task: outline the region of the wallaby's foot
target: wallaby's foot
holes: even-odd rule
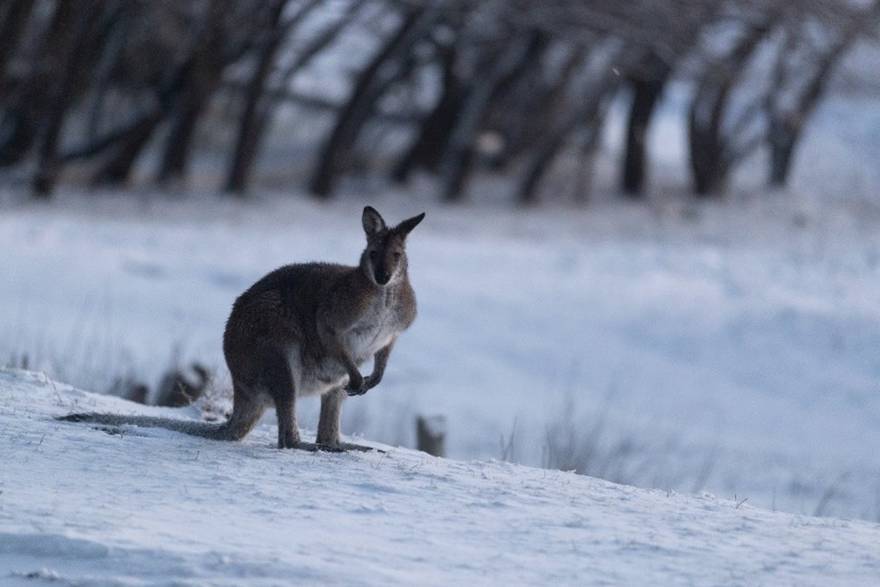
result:
[[[58,416],[53,419],[58,421],[73,422],[84,422],[93,420],[93,415],[86,413],[74,413],[63,416]]]
[[[309,452],[319,452],[342,453],[350,451],[359,452],[369,452],[373,451],[381,453],[385,453],[386,451],[366,446],[349,443],[326,444],[301,441],[292,446],[278,448],[292,448],[302,450]]]
[[[298,436],[293,434],[292,432],[288,432],[284,433],[280,433],[278,440],[278,449],[287,449],[300,448],[299,444],[302,444]]]
[[[351,443],[340,443],[340,448],[344,451],[366,452],[375,451],[384,453],[385,451],[362,445]]]
[[[340,453],[345,451],[341,443],[320,443],[320,442],[315,445],[317,450],[325,452],[329,452]]]
[[[367,452],[377,450],[373,448],[357,444],[340,442],[333,444],[317,444],[318,450],[330,452],[346,452],[350,451],[361,452]],[[384,452],[383,450],[378,452]]]
[[[304,442],[299,442],[295,448],[311,452],[321,452],[342,453],[350,451],[357,451],[366,452],[376,450],[374,448],[353,444],[347,443],[328,444]]]
[[[292,445],[286,446],[279,446],[279,448],[288,449],[294,449],[303,450],[309,452],[317,452],[320,450],[326,450],[321,445],[314,443],[303,441],[298,441]]]

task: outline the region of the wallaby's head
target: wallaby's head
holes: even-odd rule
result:
[[[395,281],[405,273],[407,266],[407,262],[405,246],[407,235],[426,217],[423,213],[403,221],[396,226],[389,228],[382,217],[374,208],[367,206],[363,210],[362,223],[367,239],[367,245],[361,257],[361,267],[372,282],[383,287]]]

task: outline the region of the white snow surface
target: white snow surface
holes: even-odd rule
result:
[[[672,585],[875,585],[880,573],[880,525],[778,513],[706,494],[696,496],[624,486],[584,476],[492,461],[442,460],[409,450],[369,443],[385,452],[334,454],[274,449],[274,426],[264,423],[242,442],[230,443],[206,440],[157,429],[123,427],[109,432],[87,424],[60,423],[51,418],[78,409],[191,417],[191,411],[150,408],[54,382],[42,374],[5,369],[0,374],[0,585],[22,585],[269,585],[308,584],[372,585],[527,584],[580,585],[637,584]]]
[[[364,201],[376,205],[392,223],[427,208],[428,216],[409,239],[411,276],[419,300],[420,316],[396,346],[383,383],[364,397],[345,402],[343,430],[388,444],[414,446],[414,415],[446,415],[448,455],[455,458],[501,458],[512,435],[514,448],[505,455],[522,464],[549,464],[548,432],[575,439],[564,469],[581,466],[593,476],[666,490],[705,491],[788,512],[880,520],[880,394],[880,208],[867,202],[815,200],[792,194],[733,195],[725,202],[693,207],[673,198],[638,206],[596,203],[585,209],[548,208],[525,213],[479,202],[460,208],[437,206],[417,190],[411,194],[344,196],[332,204],[317,204],[285,194],[266,195],[244,204],[198,194],[171,198],[62,193],[52,206],[10,206],[0,218],[4,278],[0,293],[0,360],[28,354],[30,368],[92,390],[105,391],[113,377],[129,371],[154,386],[177,345],[183,361],[198,359],[216,369],[218,390],[228,390],[228,376],[221,352],[223,326],[234,298],[262,275],[281,264],[317,260],[355,263],[364,244],[359,215]],[[299,401],[300,425],[314,427],[318,402]]]

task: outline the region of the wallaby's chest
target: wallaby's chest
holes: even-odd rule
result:
[[[366,361],[376,352],[388,344],[395,335],[399,334],[399,327],[400,321],[393,300],[383,300],[372,303],[346,335],[344,341],[348,351],[356,362]]]

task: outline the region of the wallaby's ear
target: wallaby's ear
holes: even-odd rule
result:
[[[394,231],[405,236],[409,234],[425,217],[425,213],[421,213],[421,214],[405,220],[398,224],[394,229]]]
[[[366,206],[363,211],[362,218],[362,222],[363,228],[367,236],[371,236],[385,229],[386,225],[380,213],[370,206]]]

